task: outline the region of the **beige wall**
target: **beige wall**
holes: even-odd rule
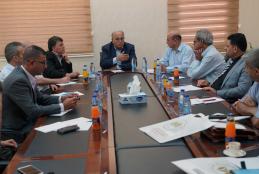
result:
[[[88,64],[93,61],[99,68],[99,54],[102,45],[108,43],[111,39],[110,35],[113,30],[124,30],[125,32],[126,41],[135,44],[136,52],[140,63],[141,58],[145,56],[150,60],[157,56],[161,57],[166,47],[167,19],[167,0],[91,0],[91,12],[93,35],[93,55],[86,58],[73,58],[72,60],[74,69],[80,71],[82,70],[82,64]],[[254,47],[259,47],[259,24],[257,21],[259,14],[258,8],[259,4],[259,0],[240,0],[240,17],[239,15],[240,26],[239,30],[247,35],[248,41],[251,42]],[[0,68],[6,62],[2,59],[0,62]]]
[[[165,38],[167,31],[167,0],[91,0],[92,14],[93,37],[94,41],[94,55],[96,60],[99,66],[99,53],[101,49],[101,46],[111,41],[111,31],[122,30],[126,33],[125,34],[126,41],[134,44],[139,62],[143,56],[145,56],[150,59],[151,59],[162,54],[166,45]]]
[[[259,0],[239,0],[240,4],[238,5],[240,6],[239,9],[239,31],[244,33],[247,37],[248,42],[251,42],[252,46],[255,47],[259,47],[259,21],[258,23],[259,15],[259,9],[258,11],[259,4]]]

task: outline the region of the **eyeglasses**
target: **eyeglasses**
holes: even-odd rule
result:
[[[115,38],[115,40],[122,40],[123,42],[124,38],[125,37],[121,37],[119,38]]]
[[[41,61],[35,60],[35,62],[37,62],[43,65],[46,65],[46,61]]]

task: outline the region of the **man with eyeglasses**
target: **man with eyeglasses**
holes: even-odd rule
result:
[[[26,48],[24,52],[23,61],[22,65],[15,68],[8,77],[4,80],[3,85],[3,103],[2,138],[5,139],[14,139],[17,143],[21,143],[25,139],[26,135],[30,132],[34,125],[38,117],[43,116],[60,113],[65,110],[71,109],[75,107],[78,99],[78,95],[71,95],[59,97],[55,96],[51,96],[43,94],[37,89],[37,85],[36,81],[34,77],[42,73],[46,67],[46,60],[45,51],[41,48],[37,46],[33,45]]]
[[[134,45],[131,44],[124,41],[124,32],[122,31],[116,31],[112,33],[112,41],[109,43],[103,46],[102,47],[102,51],[100,57],[100,65],[103,70],[106,69],[116,69],[127,70],[131,70],[131,62],[132,58],[136,58],[135,50]]]

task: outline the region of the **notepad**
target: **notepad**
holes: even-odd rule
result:
[[[86,118],[82,117],[74,119],[73,119],[61,122],[57,122],[52,124],[47,125],[35,128],[35,130],[45,133],[52,132],[52,131],[56,131],[61,128],[73,125],[78,125],[80,131],[86,131],[90,129],[88,128],[90,128],[92,124],[91,119]]]
[[[84,95],[84,94],[78,91],[73,91],[75,92],[63,92],[55,94],[52,94],[52,96],[64,96],[72,94],[78,94],[80,96]]]

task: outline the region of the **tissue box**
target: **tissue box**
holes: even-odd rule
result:
[[[140,92],[135,95],[125,93],[123,94],[119,94],[119,102],[122,104],[131,104],[146,103],[147,101],[147,97],[145,93],[144,92]]]

